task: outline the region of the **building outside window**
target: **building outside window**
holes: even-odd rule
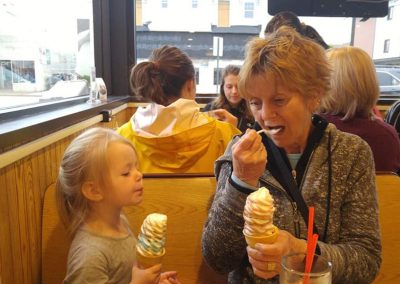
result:
[[[245,2],[244,5],[244,17],[248,19],[250,19],[254,17],[254,3],[252,2]]]
[[[394,7],[393,6],[389,6],[388,9],[387,21],[388,20],[392,20],[393,16]]]
[[[164,8],[168,8],[168,0],[161,0],[161,7]]]
[[[389,53],[390,45],[390,39],[386,39],[384,42],[384,53]]]
[[[214,68],[214,74],[213,78],[214,82],[214,85],[220,85],[221,81],[221,77],[223,69],[224,68]]]
[[[55,101],[78,96],[88,96],[88,82],[90,75],[90,69],[94,64],[94,56],[92,28],[92,0],[75,0],[67,1],[57,0],[49,1],[45,0],[25,1],[2,0],[0,11],[0,111],[6,109],[24,105],[31,105]]]
[[[198,8],[198,0],[192,0],[192,8],[195,8],[193,9]]]

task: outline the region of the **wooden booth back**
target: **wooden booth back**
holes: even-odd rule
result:
[[[156,212],[166,214],[168,219],[166,254],[163,260],[163,271],[177,270],[180,281],[185,284],[196,283],[212,284],[226,283],[226,277],[219,275],[210,269],[203,261],[201,251],[201,234],[208,210],[214,194],[216,183],[214,177],[165,177],[158,178],[144,178],[144,199],[140,206],[126,207],[125,213],[129,220],[136,236],[144,219],[148,214]],[[65,230],[60,221],[55,202],[55,188],[53,184],[46,190],[43,212],[42,245],[42,283],[46,284],[61,283],[65,275],[68,250],[70,243]]]

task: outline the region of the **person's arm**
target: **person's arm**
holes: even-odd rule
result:
[[[381,262],[381,245],[379,224],[378,217],[378,208],[375,181],[375,170],[373,164],[373,157],[370,149],[367,144],[363,142],[354,152],[353,159],[347,160],[351,164],[351,171],[348,176],[336,178],[346,179],[346,184],[348,191],[342,204],[333,204],[330,206],[341,206],[340,235],[338,244],[327,244],[319,241],[319,246],[321,250],[321,254],[331,260],[333,264],[332,273],[334,283],[371,283],[376,276],[379,270]]]
[[[202,250],[203,256],[208,265],[218,272],[225,273],[232,271],[238,267],[246,255],[246,243],[242,232],[244,224],[242,213],[247,195],[236,190],[229,182],[229,177],[232,171],[229,163],[225,163],[220,169],[216,193],[203,231],[202,240]]]
[[[241,263],[246,256],[246,247],[247,245],[242,232],[244,224],[243,211],[248,192],[241,191],[240,186],[231,180],[232,173],[240,180],[250,186],[257,186],[259,177],[261,176],[265,168],[267,158],[265,149],[261,141],[261,137],[253,130],[248,130],[243,136],[232,143],[232,147],[228,147],[225,156],[232,156],[232,164],[228,162],[224,163],[217,174],[218,178],[217,190],[203,231],[202,242],[202,249],[203,255],[207,263],[215,270],[221,272],[229,272],[239,267]]]

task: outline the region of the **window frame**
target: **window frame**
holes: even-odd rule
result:
[[[107,87],[109,99],[107,103],[88,105],[86,101],[88,97],[77,97],[49,103],[38,104],[10,109],[0,110],[0,154],[16,147],[44,136],[99,114],[102,110],[116,107],[130,101],[141,101],[131,94],[129,86],[129,70],[136,62],[135,37],[135,0],[122,0],[118,1],[106,0],[99,1],[93,0],[93,27],[94,53],[96,69],[96,77],[102,77]]]

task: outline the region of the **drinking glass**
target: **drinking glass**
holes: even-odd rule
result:
[[[314,258],[312,268],[310,273],[305,274],[305,263],[306,255],[302,253],[298,253],[296,254],[291,254],[283,257],[281,263],[280,284],[332,284],[332,279],[331,270],[332,266],[331,262],[321,256],[315,254]]]

